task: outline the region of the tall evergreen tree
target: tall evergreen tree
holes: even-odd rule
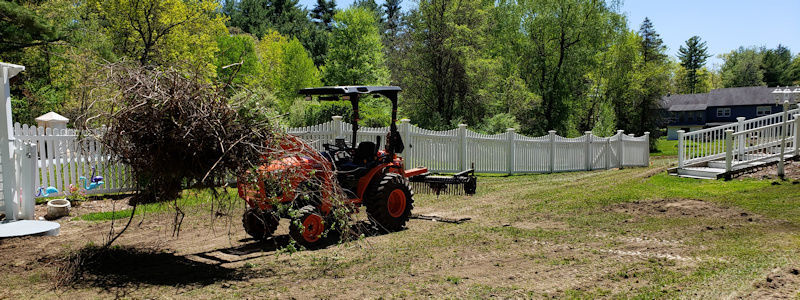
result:
[[[667,93],[669,78],[667,70],[669,65],[667,60],[666,47],[659,35],[655,30],[653,25],[647,17],[640,26],[639,35],[641,38],[641,50],[642,62],[637,71],[638,77],[642,80],[639,95],[640,99],[636,105],[636,118],[632,118],[639,121],[634,125],[626,128],[620,127],[630,133],[641,134],[647,131],[653,134],[653,138],[650,145],[651,149],[655,149],[655,141],[658,136],[659,130],[663,125],[663,121],[662,116],[659,112],[659,102],[662,96]],[[618,116],[620,121],[622,116]]]
[[[43,45],[62,39],[61,35],[53,25],[30,9],[22,5],[17,4],[12,1],[0,1],[0,54],[9,51],[16,51],[27,47]]]
[[[776,49],[762,49],[762,61],[761,68],[763,71],[763,80],[767,86],[787,86],[792,84],[789,73],[792,57],[790,50],[782,45],[779,44]]]
[[[335,0],[317,0],[317,2],[312,10],[311,9],[310,16],[312,21],[316,23],[328,31],[330,31],[333,22],[333,18],[336,12],[336,4]]]
[[[305,31],[310,24],[310,20],[307,17],[307,11],[299,6],[298,0],[241,0],[228,12],[230,17],[229,26],[237,27],[246,32],[254,35],[260,38],[267,33],[269,29],[274,29],[283,34],[298,37]]]
[[[655,30],[651,21],[646,17],[642,23],[638,32],[642,39],[641,42],[641,49],[644,63],[654,61],[663,61],[667,56],[665,52],[666,48],[660,36]]]
[[[391,84],[398,84],[400,81],[399,76],[400,53],[402,45],[401,44],[401,35],[403,23],[403,15],[401,11],[401,6],[402,0],[388,0],[383,4],[384,22],[382,25],[382,40],[387,60],[386,62],[391,74]]]
[[[701,41],[700,36],[694,36],[686,41],[686,47],[680,45],[678,56],[681,62],[681,66],[685,68],[687,72],[686,81],[686,85],[690,93],[695,93],[697,86],[701,79],[698,76],[698,70],[704,66],[707,59],[710,56],[707,51],[706,41]]]

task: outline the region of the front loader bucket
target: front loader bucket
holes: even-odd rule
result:
[[[471,195],[475,194],[477,185],[477,180],[474,174],[474,170],[470,169],[454,175],[432,175],[429,173],[425,173],[420,175],[409,177],[409,181],[410,181],[414,190],[421,193],[441,195],[439,194],[454,195]]]

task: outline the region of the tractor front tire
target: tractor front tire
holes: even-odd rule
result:
[[[331,222],[327,221],[318,208],[311,205],[307,205],[299,209],[297,218],[293,218],[289,230],[290,237],[297,243],[307,249],[316,249],[323,248],[331,243],[336,236],[336,231],[329,227]]]
[[[409,219],[413,208],[413,192],[407,179],[400,174],[394,173],[386,173],[371,189],[366,201],[368,219],[379,229],[391,232],[402,230]]]
[[[255,239],[261,241],[271,237],[279,225],[279,218],[272,210],[264,211],[258,208],[248,208],[243,215],[242,221],[245,232]]]

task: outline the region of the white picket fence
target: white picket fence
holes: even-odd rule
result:
[[[13,128],[17,145],[30,144],[35,147],[34,152],[34,162],[33,180],[34,190],[40,188],[54,187],[60,191],[56,194],[50,194],[49,197],[68,195],[70,186],[75,186],[81,192],[87,195],[96,194],[105,194],[130,191],[134,189],[134,182],[127,167],[121,164],[113,163],[109,154],[104,152],[100,143],[95,137],[95,132],[82,132],[72,129],[55,129],[16,124]],[[85,188],[93,174],[103,177],[104,184],[88,191]]]
[[[407,167],[426,166],[432,172],[458,172],[474,166],[477,173],[545,173],[602,169],[649,165],[649,136],[633,137],[620,131],[612,137],[597,137],[588,132],[577,138],[567,138],[556,135],[554,130],[541,137],[528,137],[517,133],[511,128],[506,133],[491,135],[480,134],[467,129],[463,123],[456,129],[444,131],[427,130],[410,124],[410,120],[404,119],[398,127],[406,146],[403,154]],[[19,195],[33,195],[40,188],[55,187],[59,192],[48,196],[62,196],[69,195],[70,186],[78,187],[79,191],[87,195],[132,191],[136,186],[127,167],[113,162],[109,154],[104,152],[93,132],[81,132],[71,129],[47,129],[15,123],[14,131],[16,149],[15,166]],[[337,136],[350,140],[352,126],[336,116],[333,120],[319,125],[287,129],[288,133],[298,136],[309,142],[318,150],[322,150],[322,143],[332,143]],[[360,127],[357,141],[375,141],[380,135],[382,148],[390,127],[373,128]],[[86,191],[84,184],[93,174],[94,166],[94,174],[104,177],[104,186]],[[23,214],[33,213],[22,208]]]
[[[567,138],[556,135],[556,131],[550,131],[548,135],[540,137],[529,137],[516,133],[513,128],[504,133],[492,135],[480,134],[467,129],[467,125],[461,124],[458,128],[445,131],[432,131],[412,125],[408,119],[403,119],[398,129],[406,146],[402,154],[407,168],[423,166],[434,172],[459,172],[470,168],[474,164],[475,172],[512,174],[519,173],[546,173],[603,169],[649,165],[649,133],[639,137],[624,134],[621,130],[611,137],[598,137],[589,132],[577,138]],[[288,133],[302,138],[316,148],[321,151],[323,143],[331,143],[338,137],[350,140],[352,135],[352,125],[342,121],[341,116],[334,116],[332,121],[317,125],[287,129]],[[375,141],[377,137],[381,137],[381,148],[390,127],[373,128],[369,127],[360,127],[356,141]]]

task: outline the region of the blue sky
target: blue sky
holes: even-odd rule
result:
[[[693,35],[697,35],[707,42],[708,50],[713,57],[708,60],[707,66],[712,68],[722,62],[715,55],[728,52],[742,46],[765,46],[774,49],[779,43],[788,47],[795,54],[800,51],[800,0],[676,0],[628,0],[623,2],[621,10],[628,18],[629,28],[637,30],[645,17],[649,17],[667,46],[669,55],[675,56],[680,46]],[[336,0],[338,8],[348,7],[354,0]],[[300,0],[300,4],[312,9],[317,0]],[[413,0],[404,0],[403,6],[416,6]],[[380,4],[383,0],[375,0]]]

